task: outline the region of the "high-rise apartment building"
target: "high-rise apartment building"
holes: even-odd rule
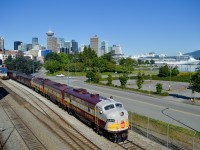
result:
[[[64,48],[61,49],[61,52],[63,52],[67,54],[70,54],[71,53],[71,49],[72,45],[71,41],[65,41],[64,44]]]
[[[38,45],[38,38],[37,37],[33,37],[32,40],[32,48],[34,48],[34,46]]]
[[[93,51],[94,49],[98,57],[100,56],[100,47],[99,36],[98,38],[96,34],[95,36],[90,38],[90,47]]]
[[[120,45],[113,45],[112,50],[113,52],[114,50],[114,54],[117,55],[121,55],[122,53],[122,49]]]
[[[71,49],[72,53],[77,54],[78,52],[78,42],[74,41],[76,40],[71,40],[71,45],[72,43]]]
[[[57,42],[57,38],[52,36],[55,34],[50,30],[46,33],[47,35],[47,49],[51,50],[56,53],[60,52],[58,43]]]
[[[63,38],[58,38],[57,41],[58,44],[60,49],[63,48],[64,48],[65,39]]]
[[[23,42],[19,41],[14,41],[14,50],[18,50],[18,48],[21,44]]]
[[[0,50],[4,50],[4,40],[0,35]]]
[[[101,44],[101,55],[107,54],[108,52],[108,42],[106,41],[102,41]]]

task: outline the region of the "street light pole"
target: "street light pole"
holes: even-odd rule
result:
[[[170,75],[169,88],[169,92],[171,89],[171,65],[170,67]]]
[[[32,63],[33,73],[34,75],[34,60]]]
[[[20,62],[17,62],[16,65],[16,74],[18,71],[18,63]]]
[[[70,61],[68,59],[68,86],[69,84],[69,65]]]
[[[191,63],[190,65],[190,87],[191,85]]]
[[[76,61],[75,63],[75,77],[76,75]]]

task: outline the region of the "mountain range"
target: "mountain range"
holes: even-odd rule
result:
[[[188,55],[194,57],[196,59],[200,59],[200,50],[197,50],[189,53],[185,53],[184,55]]]

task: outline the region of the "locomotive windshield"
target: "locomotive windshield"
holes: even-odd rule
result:
[[[120,103],[116,103],[114,104],[110,104],[104,107],[104,108],[106,111],[114,108],[123,108],[123,105]]]
[[[115,104],[116,108],[122,108],[123,107],[122,104],[118,103]]]
[[[109,110],[114,108],[114,106],[115,105],[111,104],[104,107],[105,110]]]

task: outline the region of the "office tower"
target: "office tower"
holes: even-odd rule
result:
[[[38,45],[38,38],[37,37],[33,37],[32,40],[32,47],[35,47],[33,46]]]
[[[58,44],[60,49],[63,48],[64,48],[65,39],[63,38],[58,38],[57,40],[57,44]]]
[[[62,48],[61,52],[63,52],[67,54],[70,54],[71,53],[71,49],[72,45],[71,41],[65,41],[64,44],[64,48]]]
[[[115,55],[123,54],[122,53],[122,49],[120,45],[113,45],[112,50],[113,50]]]
[[[0,50],[4,50],[4,40],[0,35]]]
[[[112,47],[108,47],[108,52],[111,52],[112,51]]]
[[[14,50],[18,50],[18,46],[20,46],[22,42],[20,41],[14,41]]]
[[[33,47],[34,49],[34,45],[30,44],[27,44],[27,51],[31,50]]]
[[[18,50],[23,51],[23,52],[28,51],[28,44],[21,43],[18,47]]]
[[[94,49],[98,57],[100,56],[100,52],[99,47],[100,47],[99,40],[99,36],[98,38],[96,34],[95,36],[90,38],[90,47],[93,51]]]
[[[102,55],[109,53],[108,52],[108,42],[106,41],[102,41],[101,43],[101,47]]]
[[[47,49],[51,50],[56,53],[60,52],[59,47],[57,42],[57,38],[52,36],[55,34],[50,30],[46,33],[47,35]]]
[[[71,45],[72,43],[71,49],[72,53],[77,54],[78,52],[78,42],[74,41],[76,40],[71,40]]]

